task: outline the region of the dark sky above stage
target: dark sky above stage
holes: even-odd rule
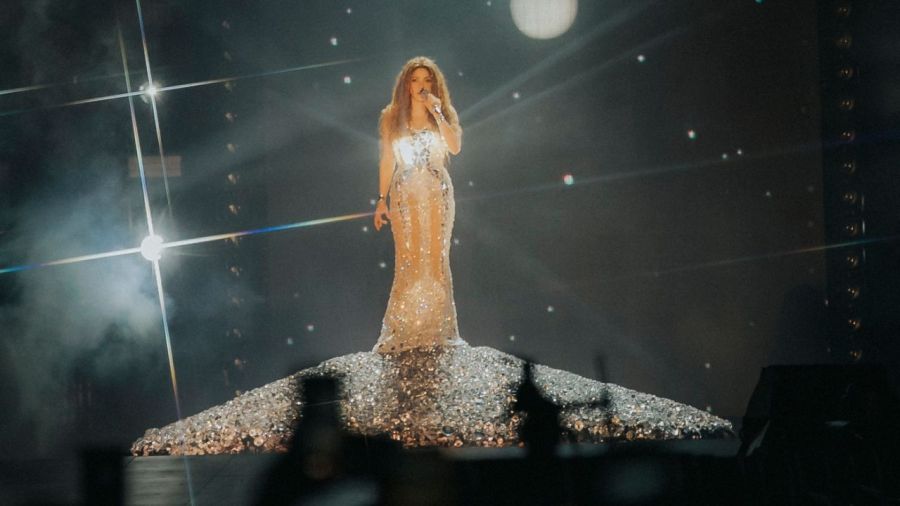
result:
[[[814,1],[580,1],[573,24],[553,39],[530,38],[510,14],[567,2],[505,0],[444,2],[392,1],[38,1],[21,0],[0,6],[0,295],[4,332],[0,361],[4,385],[1,425],[31,441],[52,441],[43,435],[89,428],[95,440],[127,441],[176,417],[166,350],[168,328],[184,414],[193,413],[327,357],[370,350],[377,339],[392,279],[393,247],[388,231],[375,232],[368,213],[377,194],[377,120],[402,63],[416,55],[429,55],[442,67],[464,130],[462,153],[451,161],[458,208],[450,259],[461,334],[472,346],[490,346],[558,368],[706,408],[724,416],[740,416],[763,365],[818,361],[825,355],[822,322],[824,281],[820,125]],[[137,247],[149,231],[138,165],[135,132],[148,169],[147,198],[156,233],[169,242],[253,229],[236,244],[219,239],[164,250],[159,286],[149,262],[137,253],[20,270],[24,266]],[[162,151],[169,158],[167,182],[152,167]],[[157,288],[163,287],[169,325],[161,317]],[[28,416],[43,420],[33,433]],[[267,226],[305,225],[272,232]],[[91,390],[89,403],[76,393]]]

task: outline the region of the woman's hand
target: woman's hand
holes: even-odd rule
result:
[[[439,114],[441,103],[441,99],[433,94],[429,93],[425,96],[428,110],[435,116]]]
[[[387,205],[384,199],[381,199],[377,201],[374,218],[374,224],[376,231],[380,231],[380,229],[384,224],[389,222],[389,213]]]

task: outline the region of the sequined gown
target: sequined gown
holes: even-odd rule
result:
[[[453,188],[446,166],[448,155],[446,143],[438,132],[428,129],[414,131],[393,141],[395,166],[390,185],[390,221],[395,247],[395,263],[394,278],[380,336],[373,352],[390,353],[417,347],[466,344],[459,336],[449,260],[449,251],[455,212]]]

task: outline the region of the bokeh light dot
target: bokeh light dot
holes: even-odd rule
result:
[[[368,232],[369,229],[368,226],[362,226],[361,228],[362,232]]]
[[[514,335],[510,335],[509,337],[509,341],[514,342],[516,340],[516,336]]]
[[[381,269],[385,269],[387,267],[387,263],[384,261],[382,261],[378,264]]]
[[[309,332],[313,332],[315,330],[315,326],[313,324],[309,324],[306,326],[306,330]]]
[[[294,340],[292,337],[288,337],[287,339],[286,337],[286,343],[288,346],[292,346],[294,344]]]
[[[332,46],[336,46],[338,45],[338,41],[337,37],[331,37],[330,39],[330,43]]]
[[[554,306],[550,305],[548,305],[546,309],[547,312],[550,313],[554,312],[555,310]]]
[[[646,60],[646,59],[645,55],[642,54],[637,56],[637,61],[641,63],[645,62]]]
[[[572,174],[567,174],[563,175],[563,180],[564,184],[570,186],[574,184],[574,178]]]
[[[352,80],[350,76],[344,76],[343,81],[346,84],[351,84]]]
[[[695,140],[697,137],[697,133],[694,129],[690,129],[687,131],[687,135],[690,140]]]
[[[517,91],[516,91],[512,93],[512,97],[514,100],[518,100],[521,96],[519,92]]]
[[[724,160],[728,160],[729,158],[729,157],[728,153],[722,153],[721,157],[723,161]]]

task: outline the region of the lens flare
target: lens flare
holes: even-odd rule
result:
[[[157,235],[147,236],[142,242],[139,250],[144,258],[150,261],[158,261],[161,257],[161,253],[164,248],[163,246],[164,242],[163,238]]]

